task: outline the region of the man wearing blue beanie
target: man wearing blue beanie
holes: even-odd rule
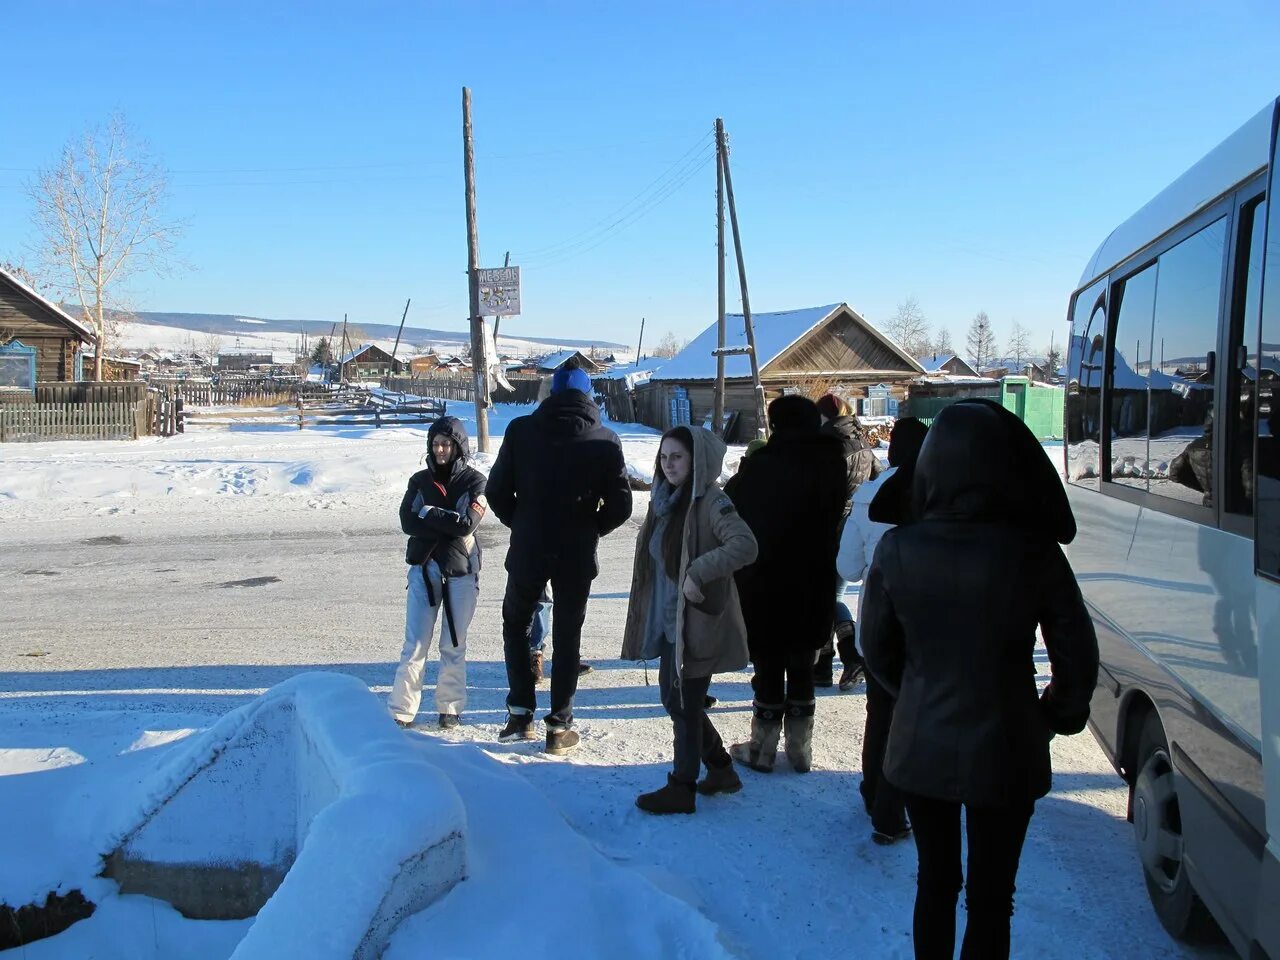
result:
[[[505,741],[535,739],[536,682],[529,652],[529,638],[535,611],[548,582],[553,595],[551,709],[546,719],[546,751],[553,755],[569,754],[577,745],[580,737],[572,728],[572,708],[578,680],[581,632],[592,582],[598,574],[597,547],[599,539],[622,525],[631,516],[632,500],[621,444],[616,433],[601,424],[589,376],[570,361],[554,372],[550,394],[532,414],[511,421],[487,481],[486,497],[493,512],[512,532],[505,565],[509,577],[503,604],[504,654],[509,683],[508,720],[498,739]]]

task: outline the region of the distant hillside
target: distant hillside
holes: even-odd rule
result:
[[[194,334],[216,334],[227,337],[244,337],[261,338],[268,335],[293,337],[303,330],[312,338],[328,336],[335,327],[334,321],[265,319],[233,315],[145,311],[132,314],[135,326],[153,326],[190,331]],[[508,324],[515,326],[508,318],[503,325],[507,330],[502,337],[504,342],[509,339],[532,344],[581,348],[595,347],[610,350],[626,350],[626,345],[608,341],[541,337],[511,330]],[[406,325],[401,338],[401,344],[411,346],[433,343],[465,343],[470,339],[467,331],[432,329]],[[358,327],[371,340],[394,341],[398,327],[394,324],[359,322]],[[132,339],[145,338],[144,331],[135,331]],[[339,321],[335,326],[340,335],[342,325]],[[68,308],[75,316],[80,310]]]

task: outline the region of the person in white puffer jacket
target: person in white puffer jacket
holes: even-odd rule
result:
[[[911,492],[915,463],[928,429],[923,422],[915,418],[902,418],[896,422],[891,433],[888,456],[890,468],[875,479],[861,484],[853,493],[851,513],[842,532],[837,559],[837,569],[841,577],[851,582],[863,581],[882,535],[894,526],[911,520]],[[854,640],[857,647],[854,670],[847,668],[840,682],[840,690],[852,689],[861,673],[867,680],[867,716],[863,742],[861,794],[873,826],[872,840],[883,845],[906,837],[910,831],[901,794],[882,775],[882,766],[893,710],[893,698],[862,666],[861,629],[857,629]],[[857,623],[862,624],[862,596],[860,591]],[[879,519],[887,519],[893,522],[872,521],[873,514]]]

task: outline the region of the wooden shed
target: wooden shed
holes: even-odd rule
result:
[[[925,371],[918,362],[843,302],[819,307],[752,315],[766,403],[788,391],[809,392],[838,385],[848,399],[866,398],[868,388],[886,384],[900,400],[906,395],[908,385]],[[681,423],[702,423],[712,412],[717,363],[712,351],[717,345],[717,324],[712,324],[653,374],[648,383],[636,386],[637,418],[643,423],[663,430]],[[742,355],[725,357],[725,414],[737,413],[738,425],[731,439],[744,440],[755,436],[758,429],[749,357]],[[726,347],[746,346],[744,316],[735,314],[726,316]]]
[[[34,390],[35,382],[66,382],[78,379],[78,356],[95,340],[90,328],[7,272],[0,270],[0,387]]]

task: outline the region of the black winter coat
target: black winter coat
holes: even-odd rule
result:
[[[533,413],[510,423],[486,485],[486,497],[496,516],[513,531],[505,565],[510,574],[529,579],[571,576],[593,579],[598,574],[597,541],[623,524],[631,515],[632,497],[620,441],[614,432],[600,424],[599,410],[592,399],[580,391],[566,390],[545,399]]]
[[[1040,510],[1038,521],[1017,505],[1041,501],[1039,492],[1020,490],[1044,475],[1037,463],[1018,464],[1015,441],[992,422],[997,412],[961,402],[944,410],[929,432],[915,470],[916,503],[922,505],[920,521],[886,532],[876,551],[864,585],[860,633],[867,666],[896,699],[883,770],[892,784],[909,793],[979,806],[1005,806],[1045,796],[1051,785],[1049,742],[1052,733],[1077,733],[1084,727],[1099,665],[1095,632],[1072,570],[1053,533],[1067,528],[1051,509]],[[1043,697],[1038,695],[1034,660],[1037,625],[1042,630],[1053,678]],[[1059,489],[1062,483],[1050,472],[1047,476]]]
[[[457,418],[447,417],[433,424],[429,432],[429,439],[442,433],[454,440],[460,452],[444,474],[439,475],[433,466],[412,475],[400,506],[399,514],[402,530],[409,536],[405,563],[417,565],[434,558],[446,578],[479,572],[481,565],[481,551],[474,532],[486,512],[484,476],[467,463],[467,435]],[[425,518],[418,516],[422,506],[434,507]]]
[[[735,574],[753,658],[757,650],[818,649],[828,641],[833,627],[837,575],[835,565],[841,519],[847,502],[846,465],[840,444],[829,435],[776,432],[766,446],[742,461],[738,472],[724,488],[759,543],[757,560]]]
[[[878,476],[883,470],[872,448],[862,436],[854,417],[842,416],[830,421],[821,427],[821,432],[837,440],[841,445],[846,465],[847,501],[860,484]],[[843,515],[848,516],[850,507],[847,502]]]

